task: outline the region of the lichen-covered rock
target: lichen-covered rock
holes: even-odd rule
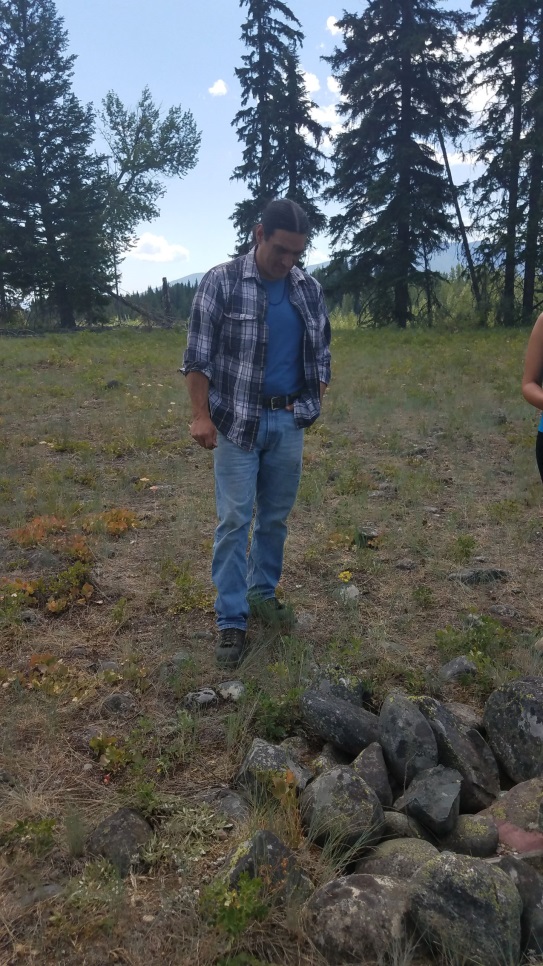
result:
[[[235,888],[242,874],[246,873],[251,878],[260,878],[267,896],[279,902],[295,899],[300,902],[306,901],[315,888],[310,879],[299,866],[294,854],[275,834],[268,830],[260,830],[248,840],[242,843],[227,857],[224,868],[218,877],[226,881],[230,887]]]
[[[447,682],[455,681],[467,676],[473,676],[477,674],[478,667],[474,662],[464,655],[455,658],[448,662],[440,668],[438,674],[441,681]]]
[[[137,811],[127,807],[123,807],[101,822],[88,838],[86,847],[89,854],[100,856],[107,859],[118,871],[121,876],[126,876],[132,866],[139,861],[141,851],[153,834],[151,826]]]
[[[474,729],[482,733],[483,727],[481,714],[469,705],[461,702],[453,701],[446,701],[443,706],[447,709],[459,720],[466,730]]]
[[[375,793],[349,766],[338,766],[333,769],[318,776],[303,792],[300,799],[300,805],[303,824],[309,838],[321,845],[330,839],[339,847],[355,850],[355,854],[361,855],[367,848],[379,841],[383,819],[383,810]]]
[[[393,810],[388,810],[384,812],[384,819],[382,829],[382,839],[390,839],[403,838],[425,840],[435,842],[435,837],[422,827],[419,822],[407,815],[399,811]]]
[[[410,698],[398,692],[393,692],[387,696],[382,706],[379,718],[379,741],[383,749],[384,755],[391,772],[402,787],[409,784],[418,773],[438,764],[438,749],[432,729],[425,717]]]
[[[358,964],[378,960],[382,962],[394,944],[399,944],[405,935],[409,903],[409,885],[385,876],[357,874],[336,879],[317,890],[306,905],[304,911],[304,921],[307,932],[329,966],[344,966],[349,963]]]
[[[237,775],[237,784],[253,792],[271,792],[274,778],[287,772],[292,773],[296,787],[300,790],[304,789],[313,776],[309,770],[296,762],[286,749],[272,744],[260,738],[255,738],[249,751]]]
[[[496,866],[506,873],[517,888],[523,904],[523,909],[521,917],[522,940],[523,950],[528,957],[541,957],[543,953],[543,877],[536,871],[524,862],[510,855],[501,856]]]
[[[319,774],[330,770],[338,765],[350,765],[352,761],[352,755],[349,755],[339,749],[331,742],[325,742],[319,754],[311,761],[311,767],[315,774]]]
[[[220,787],[210,789],[203,792],[196,796],[196,800],[204,802],[208,805],[216,812],[218,812],[237,823],[242,823],[247,820],[250,814],[250,806],[245,798],[230,788]]]
[[[302,696],[300,703],[302,720],[309,731],[326,741],[330,741],[344,751],[352,755],[358,754],[378,737],[378,717],[366,710],[337,697],[329,696],[308,689]]]
[[[353,681],[343,678],[338,680],[334,680],[324,677],[317,681],[317,688],[318,692],[333,699],[338,698],[360,708],[367,708],[371,705],[372,697],[371,693],[365,683],[361,681]]]
[[[456,769],[462,776],[462,784],[460,802],[460,810],[464,813],[477,812],[491,804],[499,794],[500,789],[498,765],[490,748],[477,730],[466,728],[458,718],[440,702],[425,695],[416,702],[431,726],[436,739],[440,763],[447,767]]]
[[[439,765],[423,772],[415,777],[401,800],[401,808],[406,814],[415,819],[437,836],[448,834],[453,830],[459,815],[459,805],[462,777],[458,771]],[[398,808],[400,803],[396,802]]]
[[[384,807],[392,806],[393,797],[386,765],[382,749],[378,742],[373,742],[358,755],[351,765],[353,769],[375,792],[379,800]]]
[[[515,782],[522,782],[543,775],[543,677],[532,677],[511,682],[494,691],[488,699],[484,710],[483,721],[491,747],[509,777]]]
[[[389,876],[394,878],[409,880],[418,869],[433,857],[439,854],[438,849],[427,841],[411,838],[402,838],[383,841],[373,848],[369,854],[358,861],[355,867],[355,873],[360,873]]]
[[[449,851],[474,857],[485,858],[495,854],[499,840],[498,826],[490,816],[478,814],[480,815],[460,815],[452,832],[440,840],[440,847]]]
[[[501,795],[484,813],[491,816],[497,824],[505,822],[524,830],[534,832],[543,832],[543,778],[535,778],[528,781],[520,783]]]
[[[411,913],[416,926],[426,940],[441,952],[454,953],[458,960],[474,966],[500,966],[518,964],[520,956],[521,930],[520,921],[522,904],[518,891],[504,872],[489,865],[481,859],[467,857],[445,852],[422,866],[412,879]]]

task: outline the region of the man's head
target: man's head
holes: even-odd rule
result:
[[[255,234],[257,244],[256,257],[257,266],[262,277],[268,280],[277,280],[286,277],[293,266],[297,263],[304,251],[309,231],[309,221],[303,209],[295,202],[289,199],[271,201],[263,211],[261,223],[256,227]]]

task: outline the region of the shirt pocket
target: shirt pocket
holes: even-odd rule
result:
[[[230,311],[225,311],[223,315],[222,338],[225,354],[236,359],[243,359],[254,354],[258,341],[258,320],[255,314]]]

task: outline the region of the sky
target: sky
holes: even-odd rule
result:
[[[234,72],[245,50],[240,37],[247,10],[234,0],[56,0],[56,7],[69,37],[68,53],[78,55],[74,66],[73,91],[83,103],[92,102],[97,110],[108,92],[113,89],[127,107],[134,107],[147,84],[155,101],[165,112],[174,104],[191,111],[202,137],[197,166],[182,179],[166,179],[160,217],[137,228],[138,243],[126,254],[122,267],[121,291],[129,293],[160,285],[163,277],[171,281],[202,271],[229,258],[235,248],[235,230],[230,219],[236,203],[247,196],[244,183],[229,180],[233,170],[240,161],[243,148],[231,123],[240,106],[240,86]],[[336,23],[345,8],[354,13],[362,7],[359,0],[290,0],[289,7],[301,22],[305,40],[299,57],[310,96],[317,106],[316,118],[334,129],[338,99],[337,84],[323,58],[342,42]],[[318,235],[306,263],[320,263],[331,255],[327,237]],[[460,182],[469,178],[470,166],[456,157],[452,175]],[[444,7],[450,9],[467,8],[466,0]]]

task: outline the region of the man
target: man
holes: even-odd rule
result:
[[[204,448],[214,450],[215,487],[218,522],[213,546],[212,578],[217,591],[215,606],[220,639],[215,654],[220,665],[237,666],[246,650],[246,627],[251,605],[259,605],[272,611],[282,609],[274,594],[281,575],[287,518],[294,504],[302,469],[303,427],[313,424],[320,412],[320,403],[330,378],[330,325],[320,284],[296,266],[305,248],[309,225],[305,212],[295,202],[287,199],[271,201],[255,231],[256,247],[247,254],[211,269],[203,278],[193,303],[183,367],[192,406],[191,436]],[[255,519],[248,559],[247,544],[254,508]]]

